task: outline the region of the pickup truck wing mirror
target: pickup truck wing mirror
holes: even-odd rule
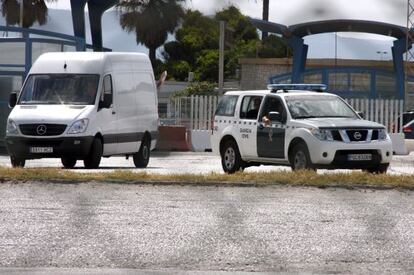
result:
[[[282,118],[280,113],[275,111],[272,111],[271,113],[270,111],[268,117],[270,121],[278,121],[280,122]]]
[[[17,94],[16,92],[12,92],[11,94],[10,92],[9,101],[9,107],[12,108],[16,106],[17,102]]]

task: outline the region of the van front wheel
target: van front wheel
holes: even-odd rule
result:
[[[101,140],[99,138],[95,138],[92,143],[90,151],[88,155],[84,160],[84,165],[86,169],[94,169],[98,168],[100,163],[103,152],[103,148]]]
[[[150,139],[145,137],[141,144],[139,151],[133,155],[133,159],[134,163],[137,168],[143,168],[147,167],[148,163],[149,163],[151,147]]]
[[[63,164],[64,168],[69,169],[74,168],[76,164],[77,160],[76,158],[70,157],[63,157],[61,158],[62,166]]]
[[[12,156],[10,157],[11,163],[13,168],[23,168],[25,165],[25,159]]]

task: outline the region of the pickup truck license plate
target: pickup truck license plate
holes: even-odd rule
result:
[[[30,153],[53,153],[53,147],[30,147]]]
[[[348,154],[348,158],[347,156],[348,161],[367,161],[372,160],[372,155],[370,154]]]

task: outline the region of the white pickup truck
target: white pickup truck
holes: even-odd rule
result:
[[[255,91],[234,91],[225,93],[216,110],[211,138],[212,151],[221,156],[223,170],[227,173],[232,173],[250,166],[263,164],[268,165],[286,165],[291,166],[293,170],[302,169],[360,169],[373,173],[385,173],[392,158],[392,144],[384,125],[362,119],[360,115],[339,96],[324,92],[327,86],[319,84],[273,84],[268,86],[269,90]]]

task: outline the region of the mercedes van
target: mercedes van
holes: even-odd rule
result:
[[[98,168],[102,157],[118,155],[132,156],[136,167],[147,167],[150,156],[150,151],[155,148],[158,131],[157,90],[152,67],[147,55],[134,53],[97,52],[63,52],[42,54],[35,62],[26,78],[20,93],[11,93],[9,104],[13,109],[7,119],[6,144],[13,167],[24,167],[26,159],[61,158],[64,168],[73,168],[78,160],[82,160],[86,169]]]

